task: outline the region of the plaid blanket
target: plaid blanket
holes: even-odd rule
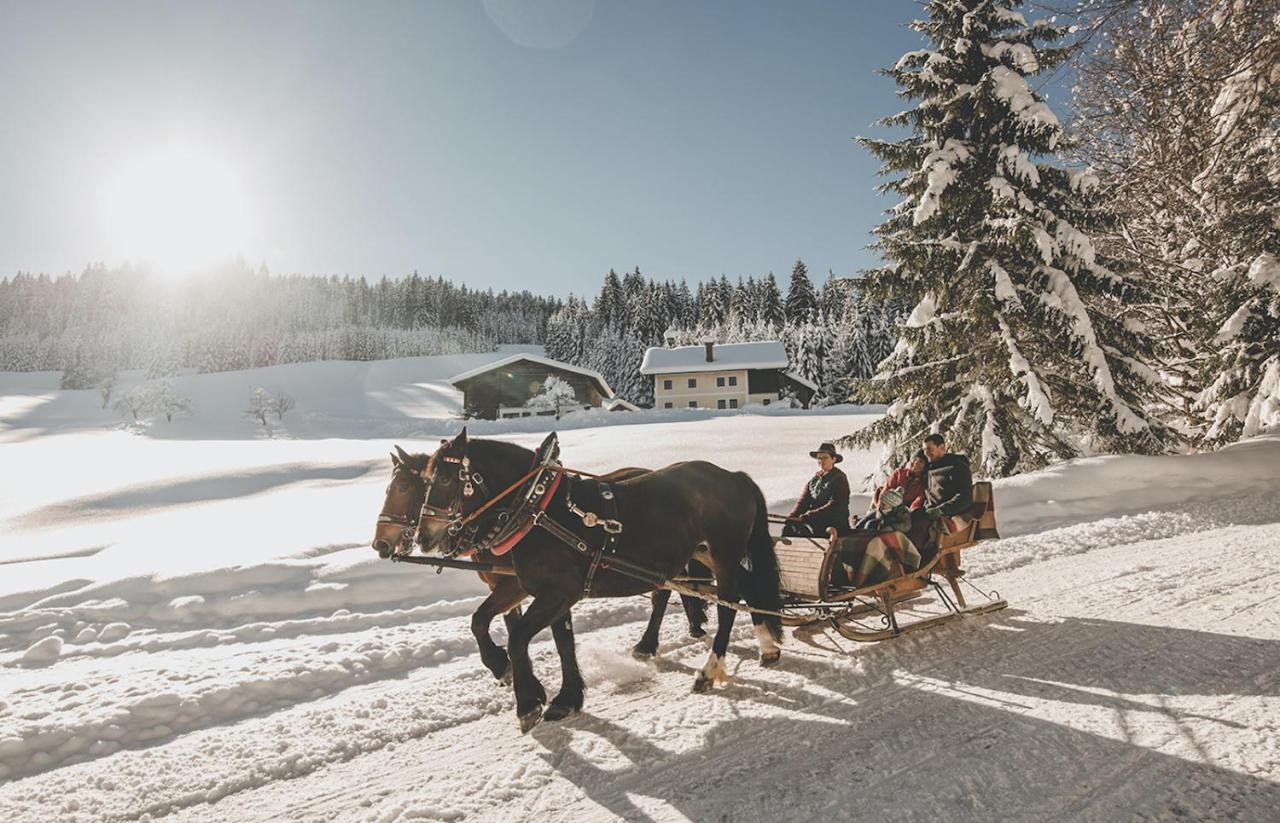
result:
[[[973,500],[975,510],[981,507],[982,511],[975,537],[979,540],[995,539],[999,537],[996,524],[995,503],[991,482],[981,481],[974,484],[973,491]]]
[[[921,557],[915,545],[905,533],[900,531],[888,531],[875,534],[855,534],[841,539],[839,547],[840,557],[846,574],[852,585],[861,586],[884,582],[904,572],[917,570],[921,563]]]

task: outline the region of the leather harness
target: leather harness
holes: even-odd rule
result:
[[[449,534],[460,546],[446,553],[446,557],[468,556],[485,549],[497,557],[507,553],[535,527],[540,527],[564,544],[588,559],[589,565],[584,585],[584,595],[589,597],[597,571],[611,569],[655,586],[666,583],[667,575],[616,556],[624,524],[617,518],[616,497],[613,488],[601,480],[595,484],[600,501],[597,512],[578,505],[573,499],[573,493],[584,491],[585,481],[568,478],[565,484],[565,506],[588,528],[601,528],[606,537],[598,547],[592,547],[580,536],[550,515],[548,509],[567,474],[595,477],[587,473],[565,468],[557,462],[558,446],[554,443],[543,453],[535,454],[533,465],[525,475],[496,495],[491,495],[482,476],[472,471],[468,457],[440,456],[441,461],[458,465],[462,490],[448,510],[432,508],[424,499],[420,520],[447,520]],[[499,510],[488,528],[481,532],[479,516],[509,495],[518,500],[514,506]],[[488,500],[469,515],[462,515],[462,499],[478,492]],[[430,492],[431,465],[422,474]]]

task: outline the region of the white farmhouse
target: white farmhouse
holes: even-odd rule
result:
[[[654,379],[655,408],[696,408],[735,409],[754,403],[769,405],[779,401],[786,386],[806,407],[818,388],[813,383],[787,371],[789,364],[784,345],[778,341],[764,341],[718,344],[713,340],[704,340],[700,345],[657,347],[647,349],[640,369],[641,373]]]

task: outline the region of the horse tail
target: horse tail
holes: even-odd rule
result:
[[[768,512],[766,500],[759,486],[745,473],[739,472],[754,493],[756,506],[756,514],[748,541],[749,572],[742,577],[742,593],[749,606],[776,612],[781,609],[780,576],[773,540],[768,529]],[[753,623],[765,625],[775,640],[780,643],[783,638],[781,619],[776,615],[752,614]]]

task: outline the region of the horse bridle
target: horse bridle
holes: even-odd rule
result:
[[[535,454],[533,466],[523,475],[496,495],[491,494],[481,474],[471,470],[468,456],[456,457],[437,454],[421,473],[427,489],[418,521],[444,521],[448,523],[446,531],[455,543],[443,554],[448,558],[460,554],[492,549],[517,532],[527,519],[535,519],[541,515],[558,485],[559,476],[567,471],[553,459],[540,460]],[[431,477],[436,459],[459,465],[458,478],[463,486],[447,510],[430,505],[430,494],[435,481]],[[526,493],[516,495],[517,501],[511,510],[498,510],[494,523],[477,539],[481,529],[477,518],[501,501],[526,485],[530,485]],[[463,511],[464,499],[481,494],[481,504],[468,515]],[[528,518],[512,516],[528,512]]]
[[[411,552],[413,536],[417,529],[419,518],[408,513],[402,515],[381,511],[377,518],[377,523],[398,525],[402,527],[396,543],[393,547],[393,553],[400,554]],[[395,474],[402,469],[422,479],[422,473],[406,467],[401,463],[393,474],[392,483],[396,482]],[[405,551],[405,543],[408,543],[408,552]],[[424,503],[426,498],[424,492]]]

